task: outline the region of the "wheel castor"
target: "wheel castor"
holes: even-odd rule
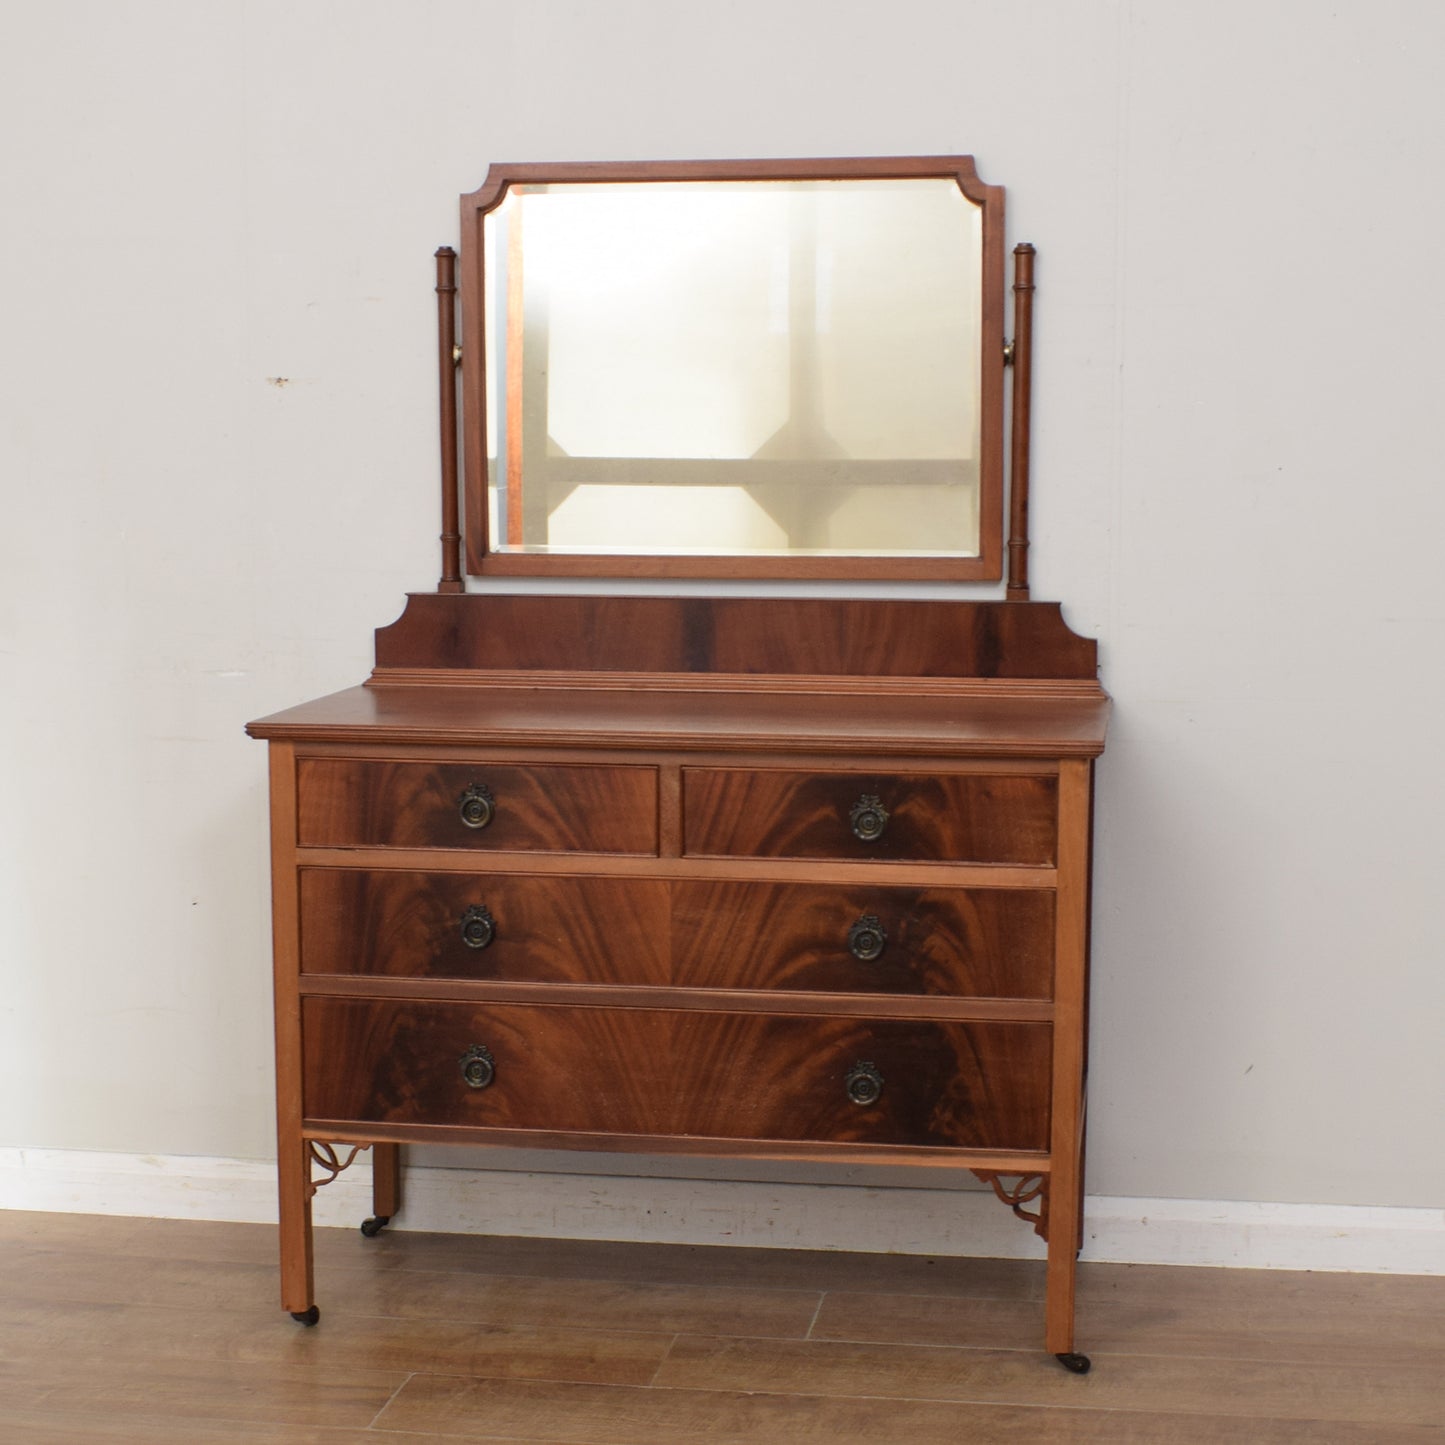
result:
[[[1091,1368],[1091,1359],[1082,1353],[1056,1353],[1056,1358],[1065,1369],[1076,1374],[1087,1374]]]
[[[366,1238],[372,1238],[379,1234],[390,1221],[390,1216],[381,1215],[365,1219],[360,1226],[360,1231]]]
[[[319,1307],[313,1303],[307,1310],[298,1312],[294,1311],[291,1313],[294,1320],[308,1327],[316,1325],[320,1317]]]

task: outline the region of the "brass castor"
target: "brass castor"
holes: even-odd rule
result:
[[[1056,1353],[1056,1358],[1065,1369],[1076,1374],[1087,1374],[1091,1368],[1091,1361],[1089,1357],[1081,1353]]]
[[[313,1326],[319,1321],[319,1307],[313,1303],[307,1310],[298,1312],[291,1312],[293,1319],[306,1326]]]
[[[360,1231],[365,1237],[372,1238],[379,1234],[390,1221],[390,1216],[382,1216],[369,1217],[360,1224]]]

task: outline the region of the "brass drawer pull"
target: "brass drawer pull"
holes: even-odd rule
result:
[[[860,962],[875,962],[882,954],[887,942],[887,934],[877,915],[862,915],[849,929],[847,935],[847,945],[850,952]]]
[[[869,1106],[878,1102],[882,1092],[884,1080],[880,1072],[872,1062],[857,1061],[844,1079],[848,1099],[859,1106]]]
[[[485,1089],[494,1082],[496,1070],[494,1057],[485,1046],[478,1044],[469,1048],[459,1061],[462,1076],[466,1084],[472,1089]]]
[[[889,819],[889,814],[876,795],[866,794],[859,797],[850,810],[849,817],[852,832],[862,842],[875,842],[883,836]]]
[[[484,905],[472,905],[467,908],[460,921],[460,930],[462,941],[470,948],[479,950],[487,947],[493,942],[496,935],[496,926],[494,917]]]
[[[458,801],[459,816],[465,826],[475,829],[485,828],[492,822],[496,811],[495,799],[490,789],[483,784],[473,783],[467,788]]]

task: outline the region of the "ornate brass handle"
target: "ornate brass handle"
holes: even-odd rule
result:
[[[478,1044],[470,1047],[459,1061],[462,1076],[466,1084],[473,1089],[485,1089],[494,1082],[496,1070],[494,1057],[485,1046]]]
[[[859,841],[872,842],[882,838],[890,816],[877,795],[865,794],[860,797],[851,808],[849,818],[852,831]]]
[[[884,1080],[880,1072],[872,1062],[857,1061],[844,1079],[848,1099],[859,1106],[869,1106],[878,1102],[882,1092]]]
[[[861,962],[873,962],[881,956],[887,942],[887,935],[877,915],[862,915],[848,930],[847,943],[850,953]]]
[[[459,816],[465,826],[475,829],[485,828],[492,822],[496,811],[495,799],[490,789],[483,784],[473,783],[467,788],[458,801]]]
[[[496,926],[494,917],[484,905],[472,905],[467,908],[460,921],[460,932],[463,941],[468,947],[479,950],[488,947],[493,941],[496,935]]]

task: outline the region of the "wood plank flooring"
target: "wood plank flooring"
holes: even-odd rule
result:
[[[0,1442],[349,1445],[479,1440],[551,1445],[924,1445],[1011,1441],[1170,1445],[1445,1445],[1445,1279],[1083,1264],[1078,1339],[1095,1363],[1087,1378],[1069,1375],[1041,1350],[1043,1271],[1041,1263],[550,1241],[328,1230],[316,1232],[321,1325],[305,1330],[278,1309],[273,1229],[247,1225],[0,1212]]]

